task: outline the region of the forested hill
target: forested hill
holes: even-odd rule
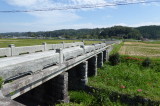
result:
[[[160,39],[160,26],[156,26],[152,25],[154,26],[144,26],[136,28],[137,29],[138,29],[144,38],[155,39]]]
[[[71,38],[77,39],[81,38],[82,39],[93,39],[114,38],[118,38],[131,39],[129,38],[136,39],[144,38],[155,39],[160,39],[160,26],[145,26],[133,28],[134,27],[119,26],[115,26],[113,27],[108,28],[104,28],[86,29],[80,29],[76,30],[72,29],[67,29],[51,31],[47,31],[43,32],[44,31],[38,32],[27,32],[19,33],[21,32],[7,33],[0,33],[0,37],[8,36],[9,37],[17,37],[21,36],[30,37],[55,37],[66,38],[73,39]]]

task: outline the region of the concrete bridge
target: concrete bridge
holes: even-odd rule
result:
[[[97,68],[103,67],[103,62],[107,61],[109,53],[112,49],[112,45],[116,43],[120,43],[120,41],[112,41],[108,42],[90,45],[86,45],[82,42],[69,43],[55,44],[48,44],[44,43],[43,45],[30,46],[24,47],[15,47],[14,45],[10,45],[8,48],[0,48],[0,56],[8,56],[0,59],[0,77],[4,78],[4,83],[0,91],[0,106],[22,106],[26,105],[31,106],[35,106],[32,104],[39,105],[35,103],[38,103],[44,105],[51,105],[56,102],[69,102],[68,89],[75,90],[80,90],[84,89],[88,81],[88,76],[97,76]]]

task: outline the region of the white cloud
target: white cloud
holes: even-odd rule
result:
[[[40,12],[30,12],[25,14],[27,14],[32,16],[33,17],[37,19],[34,22],[30,23],[27,24],[29,25],[33,25],[31,26],[37,28],[37,30],[41,29],[44,30],[48,28],[47,26],[55,26],[60,24],[69,22],[73,22],[81,18],[81,17],[77,15],[75,11],[44,11]],[[7,4],[8,2],[11,6],[12,5],[23,7],[27,10],[38,9],[43,9],[54,8],[54,7],[63,5],[63,3],[55,2],[52,0],[7,0]],[[21,26],[23,25],[22,24],[26,25],[26,23],[20,23],[22,25],[18,25],[16,26]],[[41,28],[39,27],[43,27],[43,29]],[[13,24],[15,25],[17,24]]]
[[[6,0],[6,2],[12,5],[23,6],[30,6],[37,3],[39,0]]]
[[[85,4],[93,4],[106,3],[106,1],[104,0],[69,0],[71,1],[75,4],[77,5],[78,3],[78,5]]]
[[[134,27],[144,26],[155,25],[160,25],[160,22],[141,22],[143,23],[129,25],[129,26]]]
[[[73,25],[72,23],[76,21],[77,21],[83,17],[78,16],[75,10],[66,11],[68,10],[64,11],[49,11],[37,12],[33,12],[25,13],[37,19],[33,22],[23,23],[10,23],[6,24],[9,25],[13,26],[13,29],[15,29],[14,25],[18,27],[23,28],[22,30],[23,31],[24,28],[26,31],[30,31],[47,30],[51,30],[63,28],[80,28],[80,26],[87,27],[91,27],[91,24],[85,24],[87,26],[84,26],[84,24],[77,25]],[[72,5],[78,5],[91,4],[95,4],[104,3],[107,1],[103,0],[67,0],[67,3],[66,0],[5,0],[8,4],[21,7],[25,7],[23,8],[27,10],[46,9],[51,9],[56,7],[60,7]],[[25,28],[27,27],[29,27],[30,28]]]

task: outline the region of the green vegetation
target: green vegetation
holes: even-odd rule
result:
[[[112,66],[119,64],[120,60],[120,55],[117,53],[113,54],[112,53],[109,57],[109,61]]]
[[[135,28],[131,27],[121,26],[114,26],[109,28],[104,28],[86,29],[80,29],[76,30],[72,29],[65,29],[52,31],[40,32],[25,32],[19,33],[21,32],[7,33],[0,33],[0,38],[7,37],[26,37],[43,38],[52,38],[56,39],[60,38],[73,39],[104,39],[108,38],[113,39],[113,38],[118,39],[139,39],[143,38],[156,39],[160,39],[160,26],[144,26]]]
[[[3,82],[4,82],[2,78],[0,76],[0,89],[1,89]]]
[[[114,54],[117,53],[124,44],[124,42],[121,42],[123,43],[113,45],[113,49],[114,48],[110,53],[110,54]]]
[[[94,87],[93,91],[89,93],[82,91],[71,91],[70,94],[71,98],[71,102],[76,103],[76,105],[85,106],[93,106],[91,105],[98,106],[104,106],[109,105],[124,106],[130,104],[134,105],[133,104],[137,105],[137,104],[141,105],[144,103],[138,102],[135,100],[145,98],[149,101],[145,102],[146,105],[151,103],[152,105],[156,105],[160,103],[160,102],[156,102],[160,100],[160,88],[159,84],[160,80],[160,71],[159,67],[160,63],[154,62],[152,63],[150,67],[143,67],[141,64],[143,60],[143,58],[135,58],[126,56],[122,56],[121,59],[121,63],[115,66],[111,66],[109,63],[105,63],[104,67],[100,69],[98,69],[98,76],[89,78],[89,84],[87,85]],[[61,106],[68,106],[64,104],[62,105],[61,103]],[[125,97],[125,102],[124,100]]]
[[[156,39],[160,38],[160,26],[157,26],[153,25],[151,26],[144,26],[136,28],[138,30],[139,30],[143,37],[151,39]]]
[[[151,61],[150,58],[146,58],[142,63],[142,66],[145,67],[149,67],[151,65]]]
[[[133,96],[140,96],[153,100],[160,100],[160,89],[159,84],[160,80],[159,75],[160,77],[160,69],[157,69],[159,65],[158,63],[153,63],[155,64],[153,65],[157,67],[151,67],[146,68],[141,66],[141,62],[139,58],[122,57],[121,60],[122,60],[121,63],[115,66],[111,66],[108,64],[106,64],[103,68],[98,71],[99,72],[97,77],[90,78],[89,83],[89,85],[93,86],[97,88],[104,89],[111,92],[116,92],[120,94],[127,94]]]
[[[76,106],[118,106],[139,105],[160,105],[160,88],[159,84],[160,80],[160,67],[159,69],[160,63],[160,59],[152,59],[150,60],[145,57],[132,56],[124,56],[124,55],[120,57],[121,62],[117,65],[113,66],[111,66],[109,62],[105,63],[103,68],[98,69],[98,76],[89,78],[89,83],[87,84],[93,88],[89,90],[91,91],[70,91],[71,101],[71,105],[70,104],[61,104],[60,106],[72,106],[72,104]],[[119,45],[114,45],[114,48],[111,54],[114,54],[119,51],[120,47],[124,44],[123,43]],[[148,67],[144,67],[143,65],[144,63],[148,65]]]
[[[15,46],[25,46],[38,45],[42,45],[43,42],[45,42],[49,44],[53,44],[62,43],[64,41],[65,43],[78,42],[82,42],[80,40],[56,40],[42,39],[0,39],[0,48],[4,47],[8,47],[9,44],[15,44]],[[85,44],[89,45],[87,44],[99,43],[103,41],[85,41]]]

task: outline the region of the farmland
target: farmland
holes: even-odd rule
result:
[[[121,48],[119,52],[121,55],[125,55],[136,56],[148,57],[155,58],[159,58],[160,56],[160,44],[158,43],[156,43],[152,42],[154,43],[144,42],[124,42],[124,44]]]
[[[36,45],[40,45],[44,42],[48,43],[49,44],[55,44],[65,42],[66,43],[77,42],[81,42],[81,40],[57,40],[43,39],[0,39],[0,48],[7,47],[8,47],[9,44],[15,44],[15,46],[29,46]],[[99,43],[102,41],[85,41],[85,44],[88,44],[86,45],[95,43]]]

